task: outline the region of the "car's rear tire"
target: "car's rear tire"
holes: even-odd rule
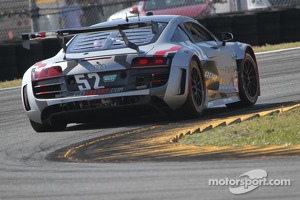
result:
[[[190,64],[189,85],[189,91],[188,97],[183,107],[182,107],[181,111],[184,116],[191,117],[198,117],[202,115],[204,109],[205,97],[205,91],[204,86],[203,79],[198,62],[196,60],[192,59]]]
[[[259,80],[256,62],[254,60],[250,54],[246,53],[246,55],[244,59],[237,62],[238,66],[237,65],[238,71],[238,86],[239,90],[240,102],[239,102],[227,104],[225,105],[230,108],[235,108],[246,107],[251,106],[255,104],[258,98],[259,94]]]
[[[64,130],[66,128],[67,124],[63,122],[59,123],[53,123],[52,121],[51,125],[47,123],[38,123],[31,120],[29,120],[32,127],[36,132],[45,132],[60,131]]]
[[[33,129],[37,132],[46,132],[51,130],[51,128],[49,124],[43,124],[35,122],[29,119],[31,125]]]
[[[51,126],[52,131],[61,131],[65,130],[65,129],[67,125],[67,124],[63,119],[55,118],[50,118],[49,122],[50,124],[50,128]]]

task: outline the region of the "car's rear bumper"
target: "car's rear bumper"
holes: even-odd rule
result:
[[[86,116],[90,116],[95,114],[99,115],[103,112],[109,113],[108,110],[124,110],[128,111],[132,113],[137,112],[140,108],[144,107],[145,109],[149,108],[156,112],[161,112],[161,110],[169,110],[168,106],[163,100],[167,89],[167,85],[161,87],[124,92],[100,95],[94,95],[80,96],[70,97],[51,99],[40,99],[34,98],[34,101],[29,101],[31,109],[25,111],[30,119],[39,123],[47,121],[51,118],[58,118],[67,121],[68,123],[73,122],[77,122],[85,120]],[[32,97],[32,93],[30,96]]]

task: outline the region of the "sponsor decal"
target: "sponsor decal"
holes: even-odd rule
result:
[[[102,88],[104,89],[100,89],[85,91],[85,92],[84,96],[95,95],[99,95],[108,94],[109,93],[109,89],[107,88]]]
[[[237,55],[234,51],[232,54],[232,58],[235,59],[237,58]]]
[[[234,76],[237,77],[238,75],[238,73],[236,69],[234,72]]]
[[[235,71],[236,69],[236,67],[234,66],[226,66],[225,65],[224,70],[226,73],[231,73]]]
[[[206,71],[205,74],[205,78],[208,79],[217,80],[218,76],[208,71]]]
[[[238,73],[235,69],[234,76],[234,78],[233,83],[234,87],[238,93],[239,90],[238,87]]]
[[[103,82],[107,83],[108,82],[112,82],[116,81],[117,77],[117,75],[105,75],[107,76],[103,76]]]
[[[111,88],[109,92],[110,93],[119,93],[124,91],[124,88],[120,87],[118,88]]]
[[[119,93],[124,91],[124,88],[123,87],[119,87],[117,88],[105,88],[93,90],[83,91],[76,92],[72,95],[75,96],[81,96],[98,95],[102,95],[106,94]]]

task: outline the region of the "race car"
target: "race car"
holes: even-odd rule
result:
[[[82,117],[92,114],[101,115],[104,111],[113,110],[116,115],[119,110],[126,109],[132,112],[139,108],[153,110],[192,117],[200,117],[204,109],[222,105],[229,107],[243,107],[255,104],[260,93],[260,89],[258,67],[254,51],[249,44],[237,42],[229,42],[234,39],[231,33],[222,33],[220,40],[197,21],[185,16],[163,15],[152,15],[127,19],[123,19],[100,23],[94,26],[35,33],[22,33],[23,44],[24,48],[30,48],[30,41],[39,39],[58,38],[61,42],[62,49],[53,57],[36,63],[27,70],[23,77],[21,93],[23,106],[33,129],[38,132],[64,130],[69,123],[78,123]],[[72,38],[67,42],[67,38]]]

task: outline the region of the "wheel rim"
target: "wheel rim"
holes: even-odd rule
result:
[[[191,78],[191,88],[192,96],[194,104],[198,107],[200,107],[202,106],[203,98],[203,87],[200,73],[198,69],[196,68],[199,66],[194,66],[198,64],[194,63],[193,63],[192,67]]]
[[[253,63],[248,60],[246,60],[245,64],[244,62],[243,77],[243,87],[247,95],[251,98],[255,98],[257,95],[257,88],[258,86],[256,72],[254,68]]]

